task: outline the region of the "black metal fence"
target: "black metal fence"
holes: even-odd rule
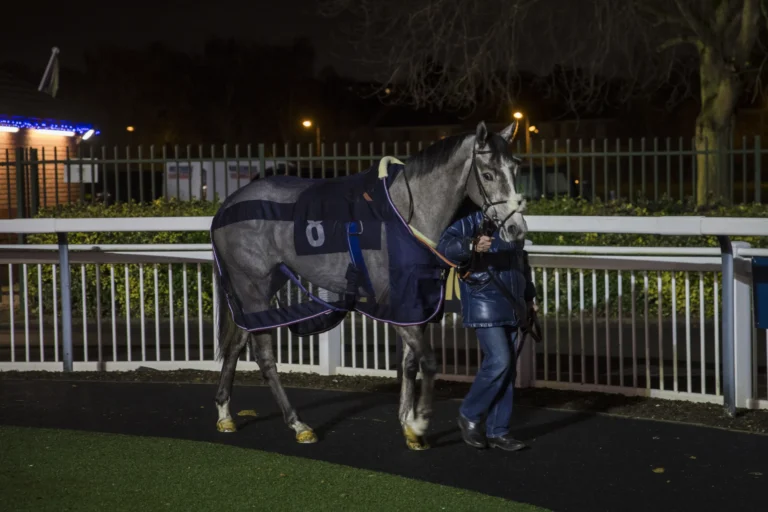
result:
[[[254,178],[282,174],[314,178],[338,177],[362,171],[382,156],[389,155],[404,159],[430,145],[425,143],[337,143],[318,146],[311,144],[276,144],[109,147],[82,144],[75,151],[40,148],[15,148],[0,156],[0,218],[33,217],[41,208],[78,201],[110,203],[132,201],[142,202],[165,198],[212,200],[225,197]],[[692,140],[655,139],[542,141],[529,149],[517,147],[516,151],[524,163],[518,180],[519,188],[530,198],[569,196],[604,201],[622,198],[633,200],[639,197],[656,200],[666,197],[682,200],[695,194],[697,179],[697,156],[705,152],[696,150]],[[768,191],[768,183],[763,179],[765,159],[760,137],[744,138],[727,151],[728,190],[717,191],[735,203],[760,203]]]

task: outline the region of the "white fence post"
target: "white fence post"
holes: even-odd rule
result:
[[[739,249],[749,248],[750,244],[743,242],[733,242],[734,259],[734,359],[736,384],[735,391],[735,401],[736,407],[743,408],[749,407],[753,396],[753,385],[752,336],[753,330],[752,317],[751,269],[750,261],[746,258],[738,256]]]
[[[72,309],[71,298],[70,267],[69,249],[67,233],[58,233],[60,282],[61,290],[62,345],[63,351],[63,372],[69,372],[73,371]]]
[[[335,375],[338,367],[341,365],[341,330],[340,325],[332,329],[323,333],[319,334],[319,367],[318,372],[322,375]]]
[[[341,334],[341,324],[334,328],[318,335],[319,343],[318,347],[319,353],[319,373],[323,375],[335,375],[337,369],[341,364],[341,347],[342,343]],[[319,287],[317,294],[320,299],[327,302],[334,300],[328,290]]]

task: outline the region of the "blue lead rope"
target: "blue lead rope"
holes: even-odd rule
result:
[[[360,245],[359,238],[363,231],[360,225],[356,221],[352,221],[347,224],[347,233],[349,252],[352,263],[362,276],[364,280],[363,285],[372,298],[375,295]]]

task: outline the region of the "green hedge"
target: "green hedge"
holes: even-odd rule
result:
[[[693,205],[677,201],[641,202],[632,204],[624,202],[601,203],[569,198],[529,202],[528,215],[588,215],[633,216],[697,215],[737,217],[768,217],[768,207],[764,205],[717,206],[698,211]],[[213,216],[219,204],[205,201],[181,201],[171,199],[142,204],[124,203],[109,206],[73,204],[40,210],[38,217],[81,218]],[[715,237],[644,236],[609,234],[530,233],[529,238],[537,245],[616,246],[719,246]],[[75,233],[70,236],[71,244],[209,243],[208,232],[138,232],[122,233],[106,232],[102,233]],[[159,311],[164,318],[168,316],[169,266],[173,274],[174,317],[179,318],[184,308],[182,264],[158,264]],[[197,265],[187,265],[188,313],[192,319],[198,314]],[[114,265],[116,311],[120,318],[125,318],[125,265]],[[212,311],[212,269],[209,263],[202,267],[202,307],[204,316],[210,316]],[[154,264],[144,265],[144,302],[146,315],[154,315]],[[131,264],[129,281],[131,317],[139,318],[139,265]],[[108,317],[111,311],[110,265],[101,265],[101,307],[103,316]],[[96,266],[86,266],[86,286],[88,315],[95,315]],[[72,268],[74,317],[82,316],[81,271],[79,265]],[[714,310],[713,293],[715,275],[708,273],[704,275],[706,318],[712,318]],[[44,311],[52,311],[52,277],[50,265],[43,265]],[[699,314],[699,276],[692,272],[690,286],[691,316],[696,319]],[[605,271],[597,270],[597,317],[605,314]],[[672,272],[663,272],[663,316],[671,316],[671,288]],[[622,309],[624,318],[629,318],[631,310],[630,272],[622,272],[623,286]],[[584,313],[591,317],[592,301],[592,271],[584,271]],[[643,273],[637,271],[635,293],[636,314],[640,319],[644,309]],[[657,315],[656,272],[649,274],[649,316],[654,320]],[[610,271],[609,276],[611,317],[617,316],[617,298],[618,272]],[[677,312],[682,315],[685,310],[685,272],[677,272]],[[549,269],[547,282],[547,307],[553,315],[555,310],[555,282],[554,269]],[[572,274],[573,316],[579,315],[579,273],[576,269]],[[567,313],[566,270],[560,270],[560,315]],[[37,285],[37,266],[32,266],[29,278],[29,294],[36,309]],[[30,235],[28,243],[39,244],[57,243],[55,235]],[[768,247],[768,237],[734,237],[757,247]],[[537,276],[538,300],[543,301],[540,271]]]
[[[582,199],[562,198],[553,200],[542,200],[529,203],[527,215],[630,216],[634,217],[663,216],[758,217],[768,217],[768,205],[754,204],[731,206],[718,205],[697,209],[693,203],[663,199],[659,201],[640,201],[633,203],[620,201],[603,203],[598,200],[593,203]],[[528,238],[537,245],[610,246],[645,247],[720,247],[716,237],[574,233],[531,233]],[[679,315],[685,314],[685,272],[662,272],[662,311],[664,318],[672,315],[671,298],[671,284],[673,273],[676,280],[676,309]],[[703,277],[705,318],[714,318],[714,279],[720,279],[719,274],[705,273]],[[699,288],[699,274],[695,272],[690,273],[690,309],[692,318],[698,318],[700,309]],[[643,272],[635,272],[635,318],[642,318],[645,298]],[[648,310],[650,319],[657,319],[657,272],[649,272]],[[622,298],[621,305],[624,319],[630,317],[632,307],[629,272],[623,271]],[[610,315],[616,318],[618,309],[618,271],[609,271]],[[605,314],[605,271],[597,270],[597,298],[596,305],[598,319]],[[584,271],[585,314],[591,316],[592,302],[592,271]],[[550,269],[547,281],[547,306],[550,312],[555,311],[555,284],[554,269]],[[567,311],[566,271],[561,269],[560,282],[560,311],[563,316]],[[572,272],[573,315],[578,316],[579,282],[578,269]],[[768,237],[733,237],[733,241],[742,241],[750,243],[752,247],[768,248]],[[543,301],[543,290],[539,289],[538,299]]]
[[[212,216],[219,205],[205,201],[180,201],[173,199],[141,204],[123,203],[107,206],[100,204],[71,204],[41,210],[37,217],[79,218]],[[155,309],[155,290],[154,267],[158,269],[158,308],[161,316],[166,319],[170,313],[169,294],[169,268],[173,279],[173,309],[175,318],[183,317],[184,300],[183,291],[183,269],[187,266],[187,309],[190,319],[196,318],[198,311],[198,297],[197,264],[145,264],[144,269],[144,301],[145,315],[152,319]],[[128,232],[72,233],[69,237],[69,244],[125,244],[210,243],[209,232],[170,232]],[[131,318],[140,318],[140,273],[138,264],[115,264],[114,269],[115,291],[115,309],[119,319],[124,319],[126,310],[126,285],[129,289]],[[100,297],[102,317],[109,318],[112,310],[110,264],[101,264]],[[200,264],[202,275],[201,286],[203,316],[211,317],[213,308],[212,295],[212,264]],[[82,317],[82,278],[80,265],[72,265],[71,271],[73,315],[75,319]],[[92,319],[96,314],[96,292],[97,286],[96,265],[86,265],[86,295],[87,313]],[[51,265],[42,265],[43,279],[43,301],[44,311],[51,312],[53,305],[53,281]],[[29,274],[29,295],[32,299],[31,307],[37,310],[38,266],[31,266]],[[27,237],[30,244],[56,244],[56,234],[42,234]],[[129,280],[125,278],[125,266],[129,268]]]

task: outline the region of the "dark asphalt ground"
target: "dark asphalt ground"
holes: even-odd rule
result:
[[[172,384],[2,380],[0,384],[0,424],[20,426],[73,429],[144,436],[170,437],[226,444],[343,464],[477,491],[561,511],[719,511],[737,506],[740,511],[766,510],[765,488],[768,483],[768,436],[668,423],[520,407],[515,411],[514,435],[530,443],[530,448],[521,452],[479,451],[462,444],[455,419],[459,402],[450,400],[437,401],[429,435],[430,451],[412,452],[406,448],[396,417],[397,395],[294,389],[287,390],[304,421],[316,429],[321,441],[313,445],[299,445],[285,424],[267,387],[236,386],[231,408],[240,429],[235,435],[216,432],[215,386],[205,384]],[[256,410],[258,417],[235,415],[242,410]]]

